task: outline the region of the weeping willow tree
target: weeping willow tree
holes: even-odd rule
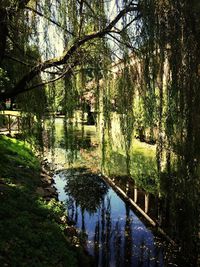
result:
[[[168,184],[168,195],[172,202],[172,210],[171,214],[172,218],[177,216],[177,210],[182,210],[176,226],[178,229],[179,234],[184,242],[184,248],[196,257],[198,252],[197,243],[198,220],[195,218],[198,216],[199,170],[199,105],[198,103],[200,95],[199,90],[199,22],[199,4],[195,1],[188,3],[188,1],[161,1],[163,2],[150,1],[151,9],[152,14],[147,14],[146,19],[146,32],[150,33],[148,46],[153,47],[151,59],[149,66],[150,71],[155,68],[153,64],[157,66],[155,79],[159,97],[158,106],[158,125],[159,133],[157,151],[158,170],[162,172],[164,167],[167,169],[167,176],[162,177],[162,173],[160,177],[161,181]],[[172,194],[176,194],[177,198],[175,202]],[[155,64],[155,54],[156,52],[157,63]],[[172,162],[175,156],[175,167]],[[186,219],[189,213],[190,220]],[[187,238],[193,236],[195,239]],[[147,77],[152,77],[149,73]],[[189,224],[194,225],[189,228]],[[166,153],[162,152],[166,149]],[[166,160],[163,159],[166,155]]]
[[[103,37],[122,16],[127,12],[132,11],[131,5],[128,10],[122,12],[110,25],[105,17],[103,0],[100,4],[94,1],[91,4],[83,1],[55,1],[51,4],[47,1],[11,1],[7,4],[6,0],[2,5],[1,10],[3,17],[1,29],[1,43],[2,49],[1,54],[1,66],[8,71],[9,77],[12,81],[7,88],[1,89],[1,99],[5,99],[10,97],[14,97],[20,94],[18,98],[20,108],[30,114],[37,113],[38,122],[41,114],[44,113],[44,107],[48,104],[51,111],[55,110],[56,106],[52,101],[52,96],[56,99],[56,92],[59,86],[46,85],[59,79],[63,79],[64,85],[64,97],[61,103],[64,108],[67,119],[72,117],[73,110],[78,106],[74,99],[78,96],[73,89],[77,90],[74,85],[76,73],[80,72],[84,75],[84,68],[97,58],[95,52],[91,53],[91,50],[99,52],[96,45],[95,40]],[[37,49],[42,54],[35,57],[30,47],[34,45],[38,45]],[[60,38],[61,40],[59,44],[60,48],[56,48],[56,43],[55,38]],[[84,78],[80,80],[82,84],[76,85],[79,87],[84,86]],[[58,50],[64,50],[62,56],[58,56]],[[43,98],[44,88],[46,86],[46,96]],[[57,29],[60,29],[60,34],[56,33]],[[42,30],[43,38],[39,37]],[[97,65],[96,68],[101,69]],[[41,70],[43,74],[40,76]],[[29,89],[37,89],[31,91]],[[94,62],[91,67],[94,67]]]
[[[198,205],[200,146],[199,138],[200,134],[200,92],[199,88],[200,64],[200,7],[198,1],[176,0],[120,0],[116,1],[66,0],[42,1],[28,0],[2,1],[0,9],[0,67],[3,71],[0,79],[10,81],[5,88],[0,88],[0,100],[18,96],[20,107],[31,114],[37,115],[37,121],[41,121],[46,106],[48,110],[56,111],[59,104],[66,115],[66,134],[72,126],[68,123],[78,108],[85,109],[79,101],[87,90],[87,84],[93,82],[96,111],[103,113],[102,142],[105,146],[105,131],[109,137],[112,125],[112,112],[117,112],[120,117],[120,126],[126,151],[128,172],[130,163],[129,154],[134,131],[139,131],[145,138],[145,132],[149,131],[150,139],[157,141],[157,167],[159,175],[159,186],[161,191],[163,185],[168,186],[166,192],[172,204],[172,218],[183,202],[191,212],[190,218],[195,218]],[[121,73],[112,74],[112,66],[118,57],[123,61]],[[188,228],[187,236],[193,236],[196,242],[198,226],[195,219],[191,223],[194,229]],[[180,201],[173,201],[172,194],[175,194]],[[182,220],[186,217],[186,213],[182,212]],[[190,248],[195,250],[194,245],[190,243]],[[133,54],[134,61],[130,61]],[[37,126],[41,128],[41,122]],[[184,220],[186,225],[189,221]]]
[[[200,7],[196,0],[191,2],[183,1],[142,1],[143,13],[141,31],[141,47],[139,55],[142,70],[141,97],[143,103],[144,115],[143,120],[148,122],[150,127],[154,127],[155,122],[158,131],[157,136],[157,164],[161,189],[165,188],[166,193],[170,204],[169,211],[171,218],[169,224],[176,229],[177,238],[181,239],[184,252],[188,252],[193,257],[192,264],[196,264],[198,252],[199,206],[199,145],[199,128],[200,122],[199,111],[199,99],[200,95],[199,86],[199,47],[200,43],[199,21]]]

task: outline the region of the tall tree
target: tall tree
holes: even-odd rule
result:
[[[51,5],[45,1],[23,1],[13,2],[13,5],[9,6],[9,13],[5,16],[10,18],[1,26],[0,32],[3,32],[3,26],[8,30],[4,32],[1,45],[4,47],[9,44],[10,40],[8,40],[12,32],[16,30],[12,22],[13,18],[23,18],[23,22],[26,28],[26,31],[20,34],[29,34],[29,39],[34,36],[34,32],[31,32],[30,23],[30,19],[35,20],[37,30],[39,30],[39,22],[44,24],[44,20],[48,21],[47,25],[52,24],[65,34],[65,41],[67,38],[67,44],[66,41],[63,53],[57,57],[49,58],[32,66],[26,74],[21,78],[18,81],[10,91],[0,92],[0,98],[6,98],[11,97],[30,89],[30,83],[33,78],[48,69],[55,71],[55,67],[64,66],[64,71],[59,76],[66,76],[73,68],[81,63],[82,59],[85,60],[85,56],[89,54],[90,47],[95,45],[95,41],[98,39],[102,39],[110,33],[120,34],[123,30],[117,28],[118,23],[126,16],[130,15],[136,18],[140,12],[139,4],[134,1],[126,1],[125,3],[121,3],[118,13],[111,19],[106,16],[105,12],[102,13],[102,6],[106,5],[106,1],[102,1],[98,5],[96,1],[84,1],[75,0],[67,2],[63,0],[64,1],[59,2],[55,0]],[[21,45],[15,40],[11,40],[11,45],[15,47]],[[42,17],[42,22],[35,17]],[[2,52],[1,58],[5,57],[4,52]],[[63,25],[63,21],[67,21],[67,25]],[[3,11],[7,10],[6,5]],[[57,45],[55,41],[53,45]],[[128,28],[128,25],[123,26]],[[48,28],[45,29],[47,32]]]

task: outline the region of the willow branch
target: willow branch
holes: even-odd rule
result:
[[[115,44],[121,44],[125,46],[130,49],[134,50],[135,52],[137,50],[130,42],[126,41],[123,40],[123,41],[118,38],[110,33],[108,35],[116,41]]]
[[[74,34],[65,28],[59,23],[52,19],[46,16],[46,15],[35,9],[34,9],[31,7],[26,6],[25,8],[28,9],[28,10],[33,12],[41,17],[45,18],[47,20],[53,24],[64,30],[64,31],[73,36],[75,36]]]
[[[44,62],[40,63],[31,69],[29,73],[28,73],[20,80],[9,94],[5,92],[6,93],[0,93],[0,98],[4,97],[3,98],[15,96],[20,93],[26,90],[25,88],[26,88],[28,84],[32,79],[43,71],[49,68],[56,66],[62,65],[67,63],[81,46],[90,41],[95,39],[102,38],[107,34],[110,32],[120,19],[128,13],[131,12],[135,11],[139,11],[139,7],[129,5],[122,10],[118,13],[118,14],[104,29],[94,33],[85,36],[81,39],[77,39],[74,43],[69,50],[65,50],[62,56],[50,59]]]
[[[122,32],[126,30],[133,22],[141,18],[141,14],[139,14],[134,18],[127,24],[126,25],[121,31]]]
[[[67,73],[70,71],[71,73],[71,70],[68,69],[68,70],[62,73],[62,74],[55,78],[50,80],[44,81],[40,83],[27,88],[25,91],[26,92],[32,90],[36,88],[45,86],[46,85],[54,82],[62,78],[67,75]]]
[[[36,62],[39,60],[35,57],[34,57],[30,54],[25,54],[25,53],[22,47],[20,47],[20,45],[16,42],[14,40],[9,33],[8,35],[7,35],[10,40],[14,46],[16,50],[16,48],[17,48],[19,52],[20,52],[23,57],[26,55],[26,57],[27,57],[31,60]]]
[[[26,62],[22,61],[19,59],[6,54],[5,53],[5,58],[7,58],[11,60],[19,63],[26,66],[32,67],[34,66]]]

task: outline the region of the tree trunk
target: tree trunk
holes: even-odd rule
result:
[[[0,65],[1,67],[1,63],[4,56],[6,45],[6,40],[8,31],[7,26],[7,17],[6,10],[5,10],[2,8],[0,8]]]

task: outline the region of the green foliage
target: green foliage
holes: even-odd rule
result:
[[[10,78],[8,76],[6,71],[2,68],[0,68],[0,91],[4,91],[8,88],[7,87],[11,86],[10,83]]]
[[[142,188],[148,192],[155,193],[153,194],[157,195],[160,189],[159,186],[159,182],[157,169],[156,162],[156,150],[155,146],[150,145],[143,143],[138,142],[140,141],[135,140],[132,145],[131,162],[130,173],[137,185],[141,188]]]
[[[129,170],[127,170],[127,155],[125,146],[121,147],[120,145],[122,141],[123,137],[118,134],[117,139],[113,138],[112,143],[107,147],[106,154],[106,158],[104,166],[104,171],[111,176],[118,176],[116,177],[125,176],[131,176],[139,187],[143,189],[156,195],[159,191],[159,182],[157,169],[156,162],[156,147],[136,140],[133,140],[131,144],[130,151],[129,149],[130,163]]]
[[[41,183],[39,173],[39,163],[31,151],[28,145],[20,141],[0,136],[0,199],[1,203],[0,210],[0,216],[2,219],[0,222],[0,266],[39,266],[43,267],[56,266],[68,266],[73,267],[78,266],[78,260],[84,259],[89,264],[80,251],[72,246],[64,235],[63,232],[64,225],[60,225],[60,217],[64,215],[64,209],[62,205],[54,200],[52,200],[48,203],[36,195],[35,190]]]
[[[76,204],[80,206],[82,210],[86,210],[91,214],[97,212],[98,208],[99,208],[108,189],[106,184],[103,181],[95,179],[95,175],[91,174],[85,170],[85,171],[77,168],[77,169],[68,170],[71,172],[69,177],[67,175],[65,189],[72,198],[76,200]]]
[[[20,261],[20,266],[55,266],[60,263],[71,266],[77,266],[77,262],[75,258],[75,254],[67,243],[59,226],[55,221],[61,213],[58,207],[46,204],[21,188],[18,186],[7,185],[5,192],[1,194],[1,203],[0,214],[3,219],[0,224],[1,234],[0,248],[1,254],[0,261],[2,265],[7,264],[11,266],[17,266]]]

